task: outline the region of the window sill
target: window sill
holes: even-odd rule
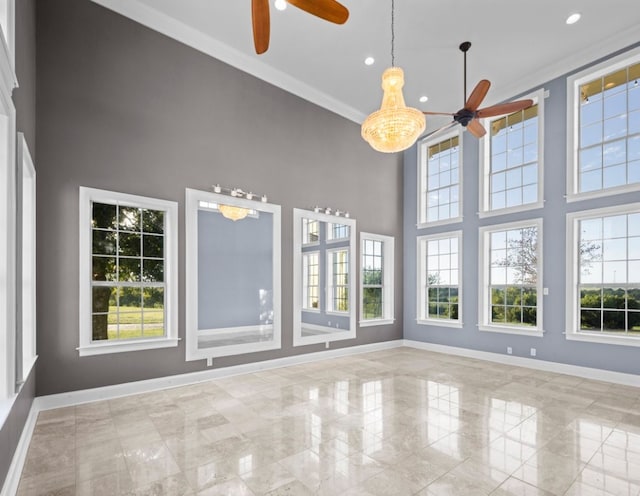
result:
[[[417,223],[416,228],[420,230],[445,225],[459,223],[463,222],[463,216],[458,216],[458,217],[436,221]]]
[[[595,343],[600,344],[606,344],[637,347],[640,347],[640,337],[631,337],[612,335],[598,332],[578,331],[566,331],[566,339],[570,340]]]
[[[544,208],[544,201],[540,201],[535,203],[531,203],[514,207],[511,207],[493,210],[488,210],[479,212],[478,216],[480,219],[515,213],[529,211]]]
[[[359,321],[359,326],[362,327],[368,327],[382,325],[389,325],[394,323],[396,319],[371,319],[367,320],[363,320]]]
[[[570,203],[587,200],[618,195],[640,191],[640,183],[634,183],[626,185],[598,190],[581,193],[573,193],[567,194],[566,199],[567,203]]]
[[[314,313],[318,314],[321,313],[320,309],[314,308],[302,308],[302,311],[305,312]]]
[[[485,332],[490,332],[510,334],[522,336],[538,337],[542,338],[544,334],[544,330],[539,330],[534,328],[520,327],[499,326],[493,325],[478,325],[478,330]]]
[[[417,325],[426,325],[439,327],[462,328],[464,323],[458,321],[450,320],[428,319],[417,319]]]
[[[125,352],[174,347],[178,346],[179,338],[165,338],[161,339],[134,340],[127,342],[117,342],[94,344],[83,346],[77,348],[80,357],[87,356],[100,355]]]

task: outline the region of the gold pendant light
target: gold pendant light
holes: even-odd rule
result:
[[[392,58],[392,66],[384,71],[382,78],[383,99],[380,110],[374,112],[368,116],[362,124],[361,135],[377,152],[392,153],[402,151],[412,146],[426,127],[425,115],[415,108],[406,107],[402,91],[404,84],[404,73],[401,68],[395,67],[394,44],[395,39],[394,30],[394,0],[392,0],[391,30],[392,34],[391,52]]]

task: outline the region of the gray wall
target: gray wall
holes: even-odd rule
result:
[[[272,296],[273,290],[273,214],[261,211],[258,218],[247,217],[239,221],[234,222],[213,211],[198,210],[198,330],[271,324],[273,320],[261,321],[261,291],[267,290]]]
[[[640,362],[637,348],[565,340],[565,319],[566,269],[565,265],[566,213],[638,201],[639,193],[633,193],[571,203],[566,203],[566,122],[567,108],[566,75],[543,85],[551,93],[545,101],[544,144],[544,208],[515,214],[478,219],[479,141],[468,133],[464,133],[463,154],[463,185],[464,191],[463,222],[434,228],[417,230],[417,146],[405,152],[404,207],[405,234],[404,239],[404,302],[405,338],[426,342],[505,354],[507,346],[512,346],[514,356],[529,356],[530,348],[537,348],[537,359],[636,374],[640,374]],[[483,226],[543,217],[543,286],[549,289],[549,296],[544,297],[543,329],[547,332],[542,338],[479,331],[476,327],[478,311],[478,256],[479,242],[478,229]],[[418,325],[416,321],[416,236],[459,229],[463,230],[463,329]]]
[[[17,130],[24,133],[35,163],[36,93],[36,9],[36,0],[17,0],[16,5],[16,32],[15,41],[16,47],[15,64],[17,77],[20,87],[14,91],[13,98],[16,109],[16,122]],[[0,424],[0,488],[2,488],[16,448],[29,412],[35,393],[35,380],[36,373],[32,370],[21,389],[17,398],[6,420]]]
[[[203,370],[205,361],[185,362],[184,341],[176,348],[80,358],[76,350],[78,340],[78,189],[81,185],[179,201],[180,207],[179,335],[184,338],[184,188],[208,189],[214,183],[265,193],[273,203],[282,204],[282,256],[283,346],[281,350],[215,359],[216,367],[324,350],[324,344],[292,348],[292,208],[319,204],[350,211],[361,230],[395,236],[401,246],[402,220],[402,157],[377,154],[361,139],[359,126],[85,0],[38,1],[37,131],[38,179],[38,347],[40,354],[36,391],[41,395]],[[399,310],[394,325],[361,329],[358,339],[332,344],[339,347],[396,339],[402,337],[402,316]],[[402,308],[402,272],[396,271],[396,307]],[[402,251],[399,245],[395,262],[401,268]]]

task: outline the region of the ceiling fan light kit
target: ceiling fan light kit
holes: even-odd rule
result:
[[[392,67],[385,70],[382,77],[382,88],[384,92],[381,108],[368,116],[362,124],[361,133],[363,138],[377,151],[385,153],[392,153],[404,150],[413,145],[418,137],[424,130],[426,126],[424,114],[417,109],[406,107],[402,91],[404,84],[404,74],[402,68]]]

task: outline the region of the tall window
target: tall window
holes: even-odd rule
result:
[[[175,274],[177,207],[175,203],[85,188],[81,188],[81,242],[88,252],[81,254],[81,298],[85,287],[89,293],[87,307],[81,307],[81,354],[103,353],[164,346],[175,346],[177,339],[175,297],[176,278]]]
[[[460,131],[437,140],[428,140],[420,144],[419,175],[420,179],[418,223],[422,225],[438,223],[456,222],[461,220],[462,205],[461,184],[462,155],[461,150],[461,138]]]
[[[461,312],[461,286],[460,281],[462,254],[462,231],[418,237],[418,323],[458,327],[462,327]]]
[[[481,244],[481,261],[480,282],[481,298],[479,326],[481,330],[542,334],[542,300],[541,275],[542,219],[527,221],[480,228]]]
[[[640,51],[637,49],[579,74],[569,79],[568,84],[569,103],[572,107],[569,113],[570,176],[568,196],[570,200],[636,190],[640,188]]]
[[[568,230],[571,253],[570,266],[574,268],[568,283],[570,296],[567,307],[569,316],[567,338],[640,345],[640,203],[630,205],[568,214]]]
[[[327,263],[329,286],[327,311],[332,312],[345,313],[349,311],[349,259],[348,250],[344,249],[328,250],[327,255],[328,263]]]
[[[319,252],[309,252],[303,254],[303,308],[306,310],[319,310]]]
[[[528,97],[534,100],[534,105],[526,109],[505,116],[487,119],[486,125],[488,131],[483,140],[484,172],[481,187],[481,211],[486,214],[497,211],[514,211],[542,207],[542,130],[544,94],[540,91]]]
[[[393,322],[394,317],[393,290],[393,279],[394,237],[365,233],[361,233],[361,291],[360,314],[360,326],[366,326],[387,324]]]
[[[18,362],[16,370],[18,383],[26,381],[36,360],[36,213],[36,172],[23,134],[18,132],[17,160],[18,166],[17,178],[18,208],[18,223],[21,235],[18,240],[18,249],[17,258],[19,274],[18,280],[19,288],[17,295],[18,301],[17,326],[20,337],[16,342],[16,358]]]
[[[15,291],[16,287],[15,283],[16,199],[16,182],[14,162],[15,158],[15,110],[11,97],[12,87],[7,87],[8,78],[0,76],[0,400],[13,396],[15,389]],[[0,49],[0,74],[13,74],[10,63]]]

